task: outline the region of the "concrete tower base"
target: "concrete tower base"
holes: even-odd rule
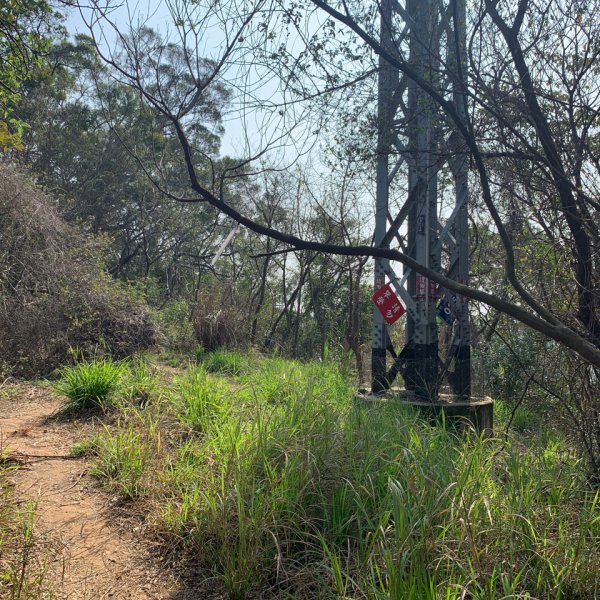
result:
[[[403,405],[415,408],[427,418],[437,421],[443,419],[448,423],[454,424],[460,427],[465,426],[473,427],[477,432],[490,436],[493,434],[493,400],[489,397],[472,397],[467,401],[458,399],[449,393],[441,393],[437,402],[430,402],[417,398],[413,393],[402,388],[392,388],[386,395],[372,395],[369,390],[361,389],[355,396],[356,401],[369,406],[375,406],[379,404],[397,402]]]

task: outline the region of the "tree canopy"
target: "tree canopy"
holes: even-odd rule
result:
[[[57,28],[57,15],[53,13],[45,0],[8,0],[0,6],[0,150],[6,151],[11,148],[22,149],[21,136],[26,123],[13,116],[15,102],[19,100],[23,85],[29,79],[35,76],[43,69],[43,57],[52,44],[52,34]]]

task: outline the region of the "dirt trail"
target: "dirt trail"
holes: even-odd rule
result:
[[[86,460],[69,458],[69,451],[74,443],[86,438],[91,432],[94,424],[55,419],[54,415],[59,403],[52,393],[41,388],[19,384],[0,394],[0,442],[3,448],[9,447],[11,457],[24,465],[14,476],[17,496],[24,499],[31,498],[38,503],[36,533],[44,542],[44,549],[48,555],[48,579],[57,598],[68,600],[115,599],[171,599],[188,597],[171,575],[166,575],[151,556],[143,542],[139,522],[116,519],[110,504],[116,500],[104,493],[86,477]]]

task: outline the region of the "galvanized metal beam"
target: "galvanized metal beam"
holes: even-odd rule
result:
[[[440,270],[461,281],[467,281],[469,274],[468,231],[468,155],[466,147],[456,130],[452,132],[448,144],[443,141],[444,118],[440,111],[414,82],[403,77],[380,58],[379,75],[376,211],[374,244],[388,247],[394,240],[420,263],[435,270]],[[374,394],[387,390],[397,373],[402,372],[406,386],[416,397],[436,402],[442,378],[445,374],[457,396],[464,398],[470,397],[470,335],[468,306],[465,299],[438,289],[432,282],[408,269],[400,280],[387,260],[376,259],[375,264],[375,288],[381,287],[388,278],[407,307],[404,350],[397,355],[391,368],[387,370],[386,349],[391,347],[387,328],[379,311],[374,310],[373,331],[372,387]],[[462,114],[466,116],[465,75],[466,13],[465,0],[382,0],[380,7],[380,44],[400,58],[407,56],[413,70],[438,88],[447,97],[451,96]],[[456,318],[447,355],[440,364],[438,338],[437,303],[441,294],[446,294],[450,309]],[[453,176],[455,201],[452,211],[439,222],[438,175],[447,163]],[[397,186],[401,173],[408,173],[404,190],[408,189],[407,199],[395,217],[389,211],[389,200],[392,187]]]
[[[379,62],[378,101],[378,132],[376,178],[376,199],[374,245],[377,247],[381,245],[386,234],[389,199],[389,157],[393,132],[390,127],[395,113],[395,108],[392,102],[393,95],[398,85],[399,77],[398,72],[386,61],[380,57]],[[386,361],[387,331],[382,314],[374,306],[373,311],[372,351],[371,369],[372,373],[372,391],[376,394],[384,392],[389,386],[386,376]],[[382,46],[390,51],[393,51],[392,20],[392,0],[383,0],[380,9],[380,39]],[[379,258],[374,261],[374,286],[376,290],[384,285],[386,260]]]

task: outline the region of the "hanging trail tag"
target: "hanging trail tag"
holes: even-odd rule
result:
[[[445,296],[438,305],[437,312],[438,316],[448,325],[452,325],[456,319],[453,313],[449,301]]]
[[[373,295],[373,300],[376,306],[382,315],[385,322],[390,325],[397,321],[405,313],[405,309],[389,284],[387,284],[377,290]]]

